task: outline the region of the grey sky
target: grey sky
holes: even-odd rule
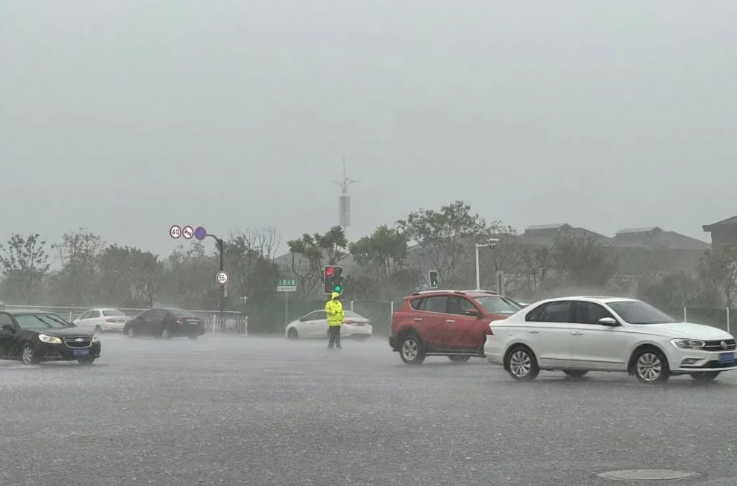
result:
[[[63,2],[0,0],[0,209],[3,241],[13,232],[39,232],[52,242],[66,231],[83,226],[115,242],[167,253],[173,246],[166,233],[171,223],[200,225],[223,234],[235,226],[276,225],[285,241],[306,231],[322,231],[337,223],[337,187],[329,183],[340,175],[342,155],[348,159],[349,176],[363,180],[352,189],[352,236],[361,236],[420,207],[436,207],[461,198],[489,220],[500,219],[520,229],[530,224],[567,222],[611,235],[619,228],[656,225],[708,240],[699,226],[736,214],[737,80],[737,5],[734,1],[688,2],[675,0],[599,2],[587,0],[547,2],[474,1],[233,1],[67,0]]]

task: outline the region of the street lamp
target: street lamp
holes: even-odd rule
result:
[[[495,238],[488,238],[486,244],[475,244],[475,249],[476,281],[476,290],[480,290],[480,281],[479,260],[479,248],[486,247],[494,248],[499,239]]]

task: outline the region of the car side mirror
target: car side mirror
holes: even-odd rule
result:
[[[299,318],[299,322],[305,322],[306,320],[304,316],[303,316]]]
[[[481,313],[476,309],[470,309],[465,312],[465,315],[475,317],[480,317],[481,315]]]
[[[12,325],[13,324],[6,324],[2,326],[2,330],[12,332],[14,332],[15,329],[14,328]]]
[[[613,318],[609,317],[606,317],[599,319],[598,323],[602,325],[613,327],[617,326],[619,325],[617,321]]]

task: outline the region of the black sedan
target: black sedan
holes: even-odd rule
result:
[[[134,319],[129,321],[125,324],[124,331],[131,338],[144,335],[160,337],[164,339],[180,336],[186,336],[193,340],[205,333],[204,325],[201,319],[188,311],[176,308],[155,308],[145,312]]]
[[[57,315],[49,312],[29,310],[1,310],[0,315],[0,359],[19,360],[28,365],[44,361],[77,361],[82,364],[91,364],[100,356],[101,346],[98,338],[90,331],[80,330]]]

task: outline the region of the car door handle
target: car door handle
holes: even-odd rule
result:
[[[531,331],[527,331],[532,334],[536,334],[540,332],[537,330],[529,330]]]
[[[446,323],[454,323],[457,321],[453,320],[446,320]]]
[[[414,321],[421,321],[424,319],[420,318],[414,318]]]
[[[572,331],[572,335],[576,336],[583,335],[583,333],[578,331],[574,331],[573,333]]]

